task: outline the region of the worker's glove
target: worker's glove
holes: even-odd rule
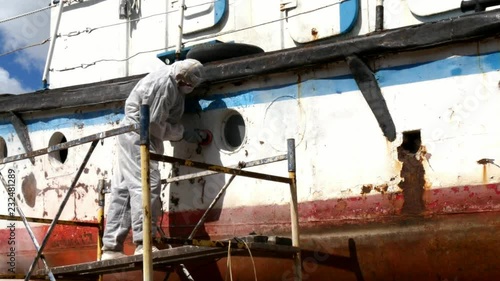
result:
[[[195,143],[197,144],[202,142],[207,136],[206,132],[203,131],[198,129],[193,129],[195,130],[185,130],[183,134],[183,140],[190,143]]]

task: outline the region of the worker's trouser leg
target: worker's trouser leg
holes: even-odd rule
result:
[[[123,251],[123,244],[128,233],[131,225],[130,202],[130,198],[128,189],[118,186],[114,186],[111,191],[111,198],[107,215],[106,224],[103,237],[103,250],[118,251]]]
[[[131,132],[117,136],[118,162],[114,170],[114,177],[112,185],[111,197],[108,210],[106,224],[103,239],[103,250],[123,251],[123,243],[132,225],[134,243],[142,240],[142,190],[141,177],[140,156],[139,135]],[[160,210],[159,196],[161,191],[160,182],[160,174],[158,170],[158,162],[152,161],[150,166],[151,170],[151,183],[152,235],[154,235],[156,230],[156,220]]]
[[[142,194],[142,186],[136,187],[129,189],[131,198],[130,202],[132,214],[131,218],[132,224],[133,238],[133,242],[137,244],[142,243],[143,237],[143,229]],[[160,203],[160,194],[161,190],[160,179],[160,174],[158,170],[158,161],[151,161],[150,177],[151,181],[151,217],[152,225],[151,229],[152,231],[151,235],[154,237],[156,230],[156,224],[158,215],[161,208]]]

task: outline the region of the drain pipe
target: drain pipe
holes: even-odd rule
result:
[[[54,0],[52,4],[58,4],[57,17],[54,29],[51,38],[46,62],[43,74],[42,81],[43,85],[43,89],[48,89],[49,84],[47,83],[49,72],[50,67],[52,59],[58,30],[63,9],[64,4],[62,0]]]
[[[182,45],[183,30],[184,14],[185,8],[186,10],[185,4],[185,0],[181,0],[180,3],[180,22],[178,28],[178,40],[175,55],[175,59],[176,61],[180,60]]]
[[[384,13],[383,0],[377,0],[376,10],[376,14],[375,31],[377,31],[378,32],[383,30]]]

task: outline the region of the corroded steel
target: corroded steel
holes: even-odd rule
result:
[[[75,187],[79,179],[79,178],[83,171],[94,150],[97,145],[99,139],[93,140],[91,145],[85,157],[76,174],[74,179],[61,204],[43,240],[31,265],[25,278],[26,281],[30,280],[30,277],[37,264],[38,260],[41,256],[43,251],[58,220],[62,213],[67,202],[72,194]],[[101,133],[96,135],[103,134]]]
[[[15,208],[18,213],[19,213],[20,217],[20,218],[25,226],[26,230],[28,233],[34,245],[37,252],[40,248],[39,244],[32,230],[32,229],[28,223],[28,221],[22,210],[18,205],[16,200],[14,199]],[[49,267],[47,262],[46,261],[45,257],[41,257],[43,263],[47,273],[48,278],[52,281],[56,280],[55,279],[54,276]],[[0,179],[2,184],[7,192],[8,194],[8,184],[1,173],[0,174]]]

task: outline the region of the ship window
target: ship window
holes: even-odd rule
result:
[[[63,149],[63,150],[54,151],[49,153],[49,158],[56,160],[57,162],[64,163],[67,159],[68,154],[68,150],[67,149]],[[52,135],[52,136],[49,141],[49,146],[52,146],[67,142],[67,140],[63,133],[57,132]]]
[[[411,131],[403,132],[403,141],[402,145],[401,145],[403,149],[411,153],[415,153],[420,149],[421,143],[421,134],[420,130],[414,130],[416,131]]]
[[[6,143],[5,141],[1,136],[0,139],[0,158],[4,158],[8,156]]]
[[[246,129],[244,120],[242,116],[237,111],[232,111],[228,116],[223,123],[223,132],[224,140],[227,145],[229,150],[234,150],[242,144],[245,137],[245,131]]]

